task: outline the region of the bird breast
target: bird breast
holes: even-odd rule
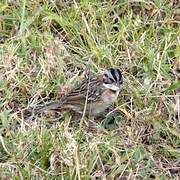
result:
[[[102,99],[105,104],[108,103],[106,104],[111,104],[116,101],[117,98],[119,94],[119,91],[113,91],[109,89],[105,91],[102,96]]]
[[[104,111],[105,111],[105,109],[109,107],[113,102],[115,102],[119,94],[119,91],[113,92],[115,91],[107,90],[102,94],[102,101],[98,102],[94,102],[91,106],[90,111],[92,113],[89,113],[93,116],[95,116]]]

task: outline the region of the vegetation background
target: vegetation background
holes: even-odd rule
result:
[[[180,4],[178,0],[113,0],[109,1],[103,0],[80,0],[67,1],[59,0],[0,0],[0,7],[0,175],[1,179],[111,179],[177,179],[180,174],[180,49]],[[54,114],[37,117],[33,120],[27,120],[17,115],[16,111],[21,112],[24,108],[35,107],[40,103],[55,98],[72,85],[80,78],[82,73],[88,69],[95,73],[99,73],[109,67],[118,67],[123,70],[124,82],[120,97],[117,102],[101,120],[96,120],[92,127],[88,125],[91,120],[83,119],[84,120],[75,119],[73,114],[67,112],[61,116]]]

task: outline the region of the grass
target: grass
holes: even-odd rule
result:
[[[34,1],[18,0],[11,1],[3,0],[0,4],[0,110],[0,178],[5,179],[98,179],[177,179],[180,174],[180,81],[180,27],[180,7],[177,0],[131,1],[122,0],[116,1],[89,1],[85,0],[79,1],[50,1],[38,0]],[[123,71],[124,85],[118,100],[112,108],[118,112],[110,113],[99,120],[95,121],[95,129],[86,125],[87,119],[83,121],[80,128],[80,119],[75,119],[72,114],[67,112],[61,117],[53,115],[40,117],[28,121],[16,115],[12,110],[21,112],[24,108],[37,106],[41,102],[56,98],[64,88],[73,86],[74,82],[78,80],[83,71],[89,69],[95,73],[100,73],[108,67],[118,67]]]

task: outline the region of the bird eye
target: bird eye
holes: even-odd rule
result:
[[[107,77],[104,76],[103,79],[103,83],[108,84],[108,80]]]

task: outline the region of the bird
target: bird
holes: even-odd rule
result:
[[[48,110],[53,110],[57,109],[66,110],[68,109],[76,112],[80,114],[84,114],[86,116],[93,117],[97,116],[101,113],[103,112],[117,100],[123,81],[122,72],[117,68],[109,68],[104,71],[104,73],[96,75],[91,73],[87,74],[81,81],[75,84],[75,85],[65,96],[41,106],[34,109],[34,113],[32,114],[40,114]]]

